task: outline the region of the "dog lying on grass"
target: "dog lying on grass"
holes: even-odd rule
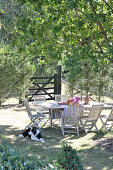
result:
[[[45,143],[44,139],[42,137],[40,130],[39,131],[36,127],[32,127],[25,130],[25,131],[18,135],[18,137],[25,138],[30,138],[35,141],[42,141],[40,142]]]

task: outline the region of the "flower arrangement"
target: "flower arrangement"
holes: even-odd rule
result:
[[[67,104],[72,105],[79,105],[80,103],[80,98],[78,97],[73,97],[73,98],[68,100],[65,102],[58,102],[59,105],[69,105]]]
[[[72,97],[73,104],[79,104],[80,100],[80,98],[78,97],[74,97],[73,99]]]
[[[80,98],[78,97],[73,97],[72,99],[65,101],[67,102],[61,102],[63,103],[59,102],[58,104],[64,104],[68,105],[68,104],[72,105],[76,104],[74,105],[79,105],[80,101]]]

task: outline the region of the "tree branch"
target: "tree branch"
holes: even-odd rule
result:
[[[100,32],[102,35],[106,43],[109,45],[109,42],[106,34],[100,22],[97,22],[98,27],[99,25]],[[104,53],[102,48],[99,42],[97,40],[96,43],[97,46],[100,50],[100,54],[103,54]],[[91,2],[90,4],[91,8],[94,14],[96,15],[96,12]],[[86,15],[84,12],[77,8],[74,9],[80,12],[85,15]],[[90,30],[91,30],[94,40],[95,38],[95,37],[93,33],[91,27]],[[112,60],[109,56],[109,60],[113,63],[113,58]],[[105,2],[105,1],[104,0],[104,2]],[[79,15],[78,14],[78,16],[79,16]],[[81,45],[82,45],[82,44],[81,43]]]
[[[103,54],[103,50],[102,50],[101,46],[98,41],[96,43],[99,49],[100,49],[100,53]]]
[[[75,8],[75,9],[85,15],[86,15],[84,12],[77,8]]]
[[[100,32],[102,35],[106,43],[109,45],[109,41],[105,32],[101,23],[98,21],[97,24],[99,26]],[[90,1],[90,5],[93,13],[96,15],[96,12],[94,7],[92,3]]]
[[[109,4],[104,0],[102,0],[111,10],[113,14],[113,10]]]
[[[71,48],[74,46],[68,46],[68,45],[57,42],[56,43],[56,44],[68,47],[72,47]]]
[[[100,50],[100,54],[104,53],[103,52],[103,50],[101,46],[97,40],[96,44]],[[85,13],[77,8],[75,8],[76,10],[81,12],[82,14],[87,15]],[[95,38],[95,37],[93,33],[91,28],[90,27],[91,35],[92,33],[94,40]],[[79,15],[78,14],[78,16],[79,16]],[[85,22],[85,21],[84,20],[84,22]]]

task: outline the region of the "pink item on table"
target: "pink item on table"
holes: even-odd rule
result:
[[[75,97],[73,98],[72,99],[72,100],[74,104],[77,103],[79,104],[80,100],[80,98],[79,97]]]

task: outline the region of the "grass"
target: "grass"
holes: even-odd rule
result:
[[[16,101],[15,102],[12,100],[8,101],[9,106],[10,106],[12,102],[14,105],[13,107],[8,107],[4,108],[4,107],[0,109],[0,120],[1,118],[0,127],[0,136],[1,136],[0,140],[4,138],[7,139],[8,143],[14,147],[15,147],[20,151],[29,155],[36,155],[40,160],[44,161],[50,157],[54,160],[56,156],[56,153],[60,150],[62,142],[67,141],[67,143],[77,150],[77,152],[80,157],[85,170],[113,170],[113,153],[107,151],[100,147],[97,142],[98,141],[103,138],[112,138],[113,134],[113,130],[106,134],[104,130],[100,133],[95,132],[91,132],[86,135],[82,131],[79,138],[75,135],[71,134],[68,134],[64,136],[62,136],[61,129],[57,121],[52,128],[49,125],[49,123],[44,126],[42,130],[42,135],[44,139],[47,143],[43,144],[39,142],[33,141],[30,139],[24,139],[18,138],[18,134],[22,132],[24,128],[27,123],[28,119],[26,112],[24,108],[18,108]],[[100,126],[100,122],[98,122],[98,126]]]

